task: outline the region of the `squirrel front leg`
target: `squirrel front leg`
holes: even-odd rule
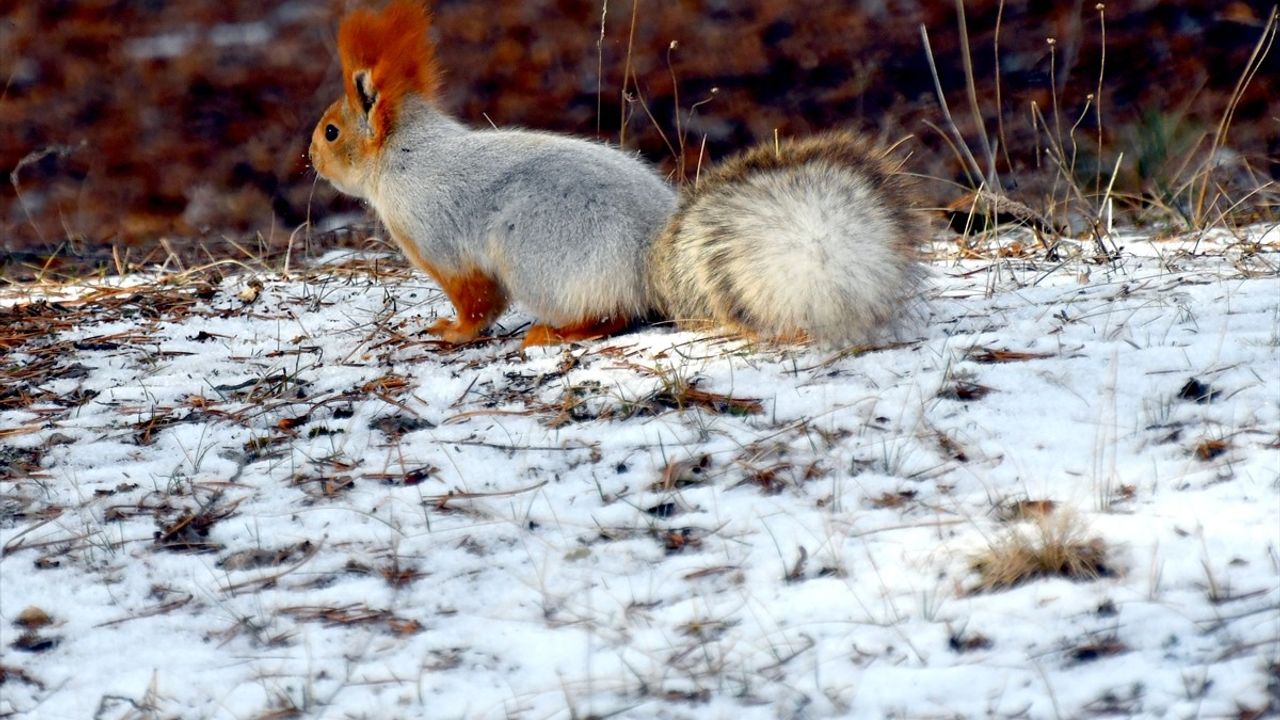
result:
[[[507,307],[508,299],[504,290],[494,279],[478,270],[474,270],[457,275],[447,275],[429,268],[429,273],[440,285],[456,309],[457,315],[455,319],[441,318],[427,328],[429,333],[439,336],[448,342],[457,344],[473,340],[491,324]]]
[[[426,260],[414,242],[395,227],[387,225],[392,238],[412,263],[425,272],[440,286],[455,308],[457,315],[455,319],[442,318],[428,326],[427,332],[455,344],[467,342],[474,339],[503,313],[509,303],[505,289],[494,279],[476,268],[452,273],[442,271]]]

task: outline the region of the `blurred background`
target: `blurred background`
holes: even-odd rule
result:
[[[447,71],[442,105],[469,123],[554,130],[625,143],[679,179],[745,145],[840,126],[857,127],[889,144],[903,139],[909,169],[925,177],[925,201],[937,207],[955,201],[982,179],[967,173],[936,97],[920,28],[925,27],[954,121],[985,173],[982,133],[992,139],[999,186],[1008,196],[1050,213],[1067,177],[1080,203],[1096,202],[1124,152],[1112,189],[1123,219],[1132,223],[1176,222],[1190,214],[1185,184],[1206,166],[1233,222],[1275,218],[1275,182],[1280,176],[1280,49],[1272,47],[1234,107],[1230,101],[1272,13],[1272,1],[1146,0],[1113,3],[968,0],[963,4],[981,129],[969,103],[959,19],[954,2],[817,0],[437,0],[434,5],[439,58]],[[371,220],[360,205],[317,181],[304,158],[312,125],[342,89],[334,42],[338,20],[355,2],[311,0],[2,0],[0,4],[0,248],[3,279],[121,269],[156,262],[193,264],[224,257],[271,256],[293,241],[295,254],[360,241]],[[1224,142],[1213,144],[1214,131],[1230,107],[1234,118]]]

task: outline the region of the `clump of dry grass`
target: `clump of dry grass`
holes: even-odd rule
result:
[[[1061,577],[1081,581],[1116,575],[1116,570],[1111,560],[1112,550],[1101,538],[1089,535],[1087,527],[1079,516],[1069,512],[1054,512],[1032,516],[1031,521],[1011,529],[1003,536],[990,542],[988,546],[972,558],[969,566],[978,574],[978,583],[969,592],[976,593],[1005,589],[1045,577]]]
[[[1121,249],[1111,237],[1117,220],[1200,232],[1211,227],[1233,228],[1274,218],[1277,184],[1254,158],[1257,151],[1242,153],[1228,136],[1238,112],[1250,102],[1280,29],[1280,8],[1273,8],[1265,20],[1251,15],[1250,24],[1260,30],[1229,94],[1216,95],[1216,131],[1195,130],[1206,118],[1186,118],[1190,107],[1146,109],[1140,117],[1104,101],[1116,92],[1108,88],[1108,16],[1105,3],[1096,4],[1096,76],[1071,79],[1084,27],[1080,22],[1063,38],[1046,37],[1050,81],[1046,97],[1025,97],[1018,103],[1029,102],[1029,128],[1006,124],[1002,94],[1000,27],[1005,3],[999,2],[992,42],[994,69],[991,75],[976,77],[971,57],[965,3],[954,1],[969,120],[963,132],[952,115],[924,23],[919,32],[943,122],[924,121],[950,150],[965,179],[959,182],[935,175],[934,179],[952,184],[939,211],[961,238],[957,242],[962,257],[1029,257],[1035,247],[1023,242],[992,242],[996,226],[1023,226],[1050,259],[1057,259],[1062,237],[1093,241],[1095,262],[1115,260]],[[994,108],[979,100],[979,89],[994,89]],[[1123,72],[1118,80],[1122,87],[1132,82]],[[1126,57],[1124,34],[1117,49]]]

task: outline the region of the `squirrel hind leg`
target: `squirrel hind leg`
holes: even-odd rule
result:
[[[778,330],[766,330],[731,321],[720,323],[728,332],[730,336],[734,336],[754,344],[761,344],[770,346],[793,345],[807,345],[813,343],[813,338],[807,330],[800,328],[790,328]]]
[[[789,329],[758,336],[770,343],[780,345],[804,345],[811,344],[813,340],[809,332],[803,329]]]
[[[629,327],[632,322],[631,318],[619,315],[602,318],[594,318],[568,325],[555,327],[539,323],[532,325],[527,332],[522,343],[522,349],[537,346],[542,346],[593,339],[613,335]]]
[[[451,343],[463,343],[475,339],[506,309],[508,302],[506,291],[495,279],[477,270],[451,276],[435,271],[430,272],[440,285],[456,309],[457,317],[453,319],[443,318],[428,326],[427,331]]]

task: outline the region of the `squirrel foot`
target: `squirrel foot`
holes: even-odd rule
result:
[[[768,340],[776,344],[797,344],[802,345],[811,343],[811,337],[807,331],[800,329],[792,329],[767,336]]]
[[[542,346],[593,339],[612,335],[628,327],[631,322],[630,318],[619,316],[612,316],[601,319],[589,320],[574,324],[557,327],[539,323],[531,326],[527,332],[522,343],[522,349],[537,346]]]
[[[440,273],[424,262],[422,266],[437,280],[457,311],[456,319],[441,318],[428,327],[427,331],[450,343],[459,344],[475,340],[507,307],[507,295],[495,279],[479,271],[472,271],[454,275]]]
[[[459,320],[443,318],[433,323],[425,329],[428,333],[439,337],[443,340],[452,344],[460,344],[468,342],[478,337],[484,329],[483,325],[465,323]]]
[[[732,330],[733,334],[740,338],[751,342],[772,345],[806,345],[812,342],[812,338],[809,332],[803,329],[796,328],[772,332],[765,332],[739,324],[725,322],[725,326]]]

